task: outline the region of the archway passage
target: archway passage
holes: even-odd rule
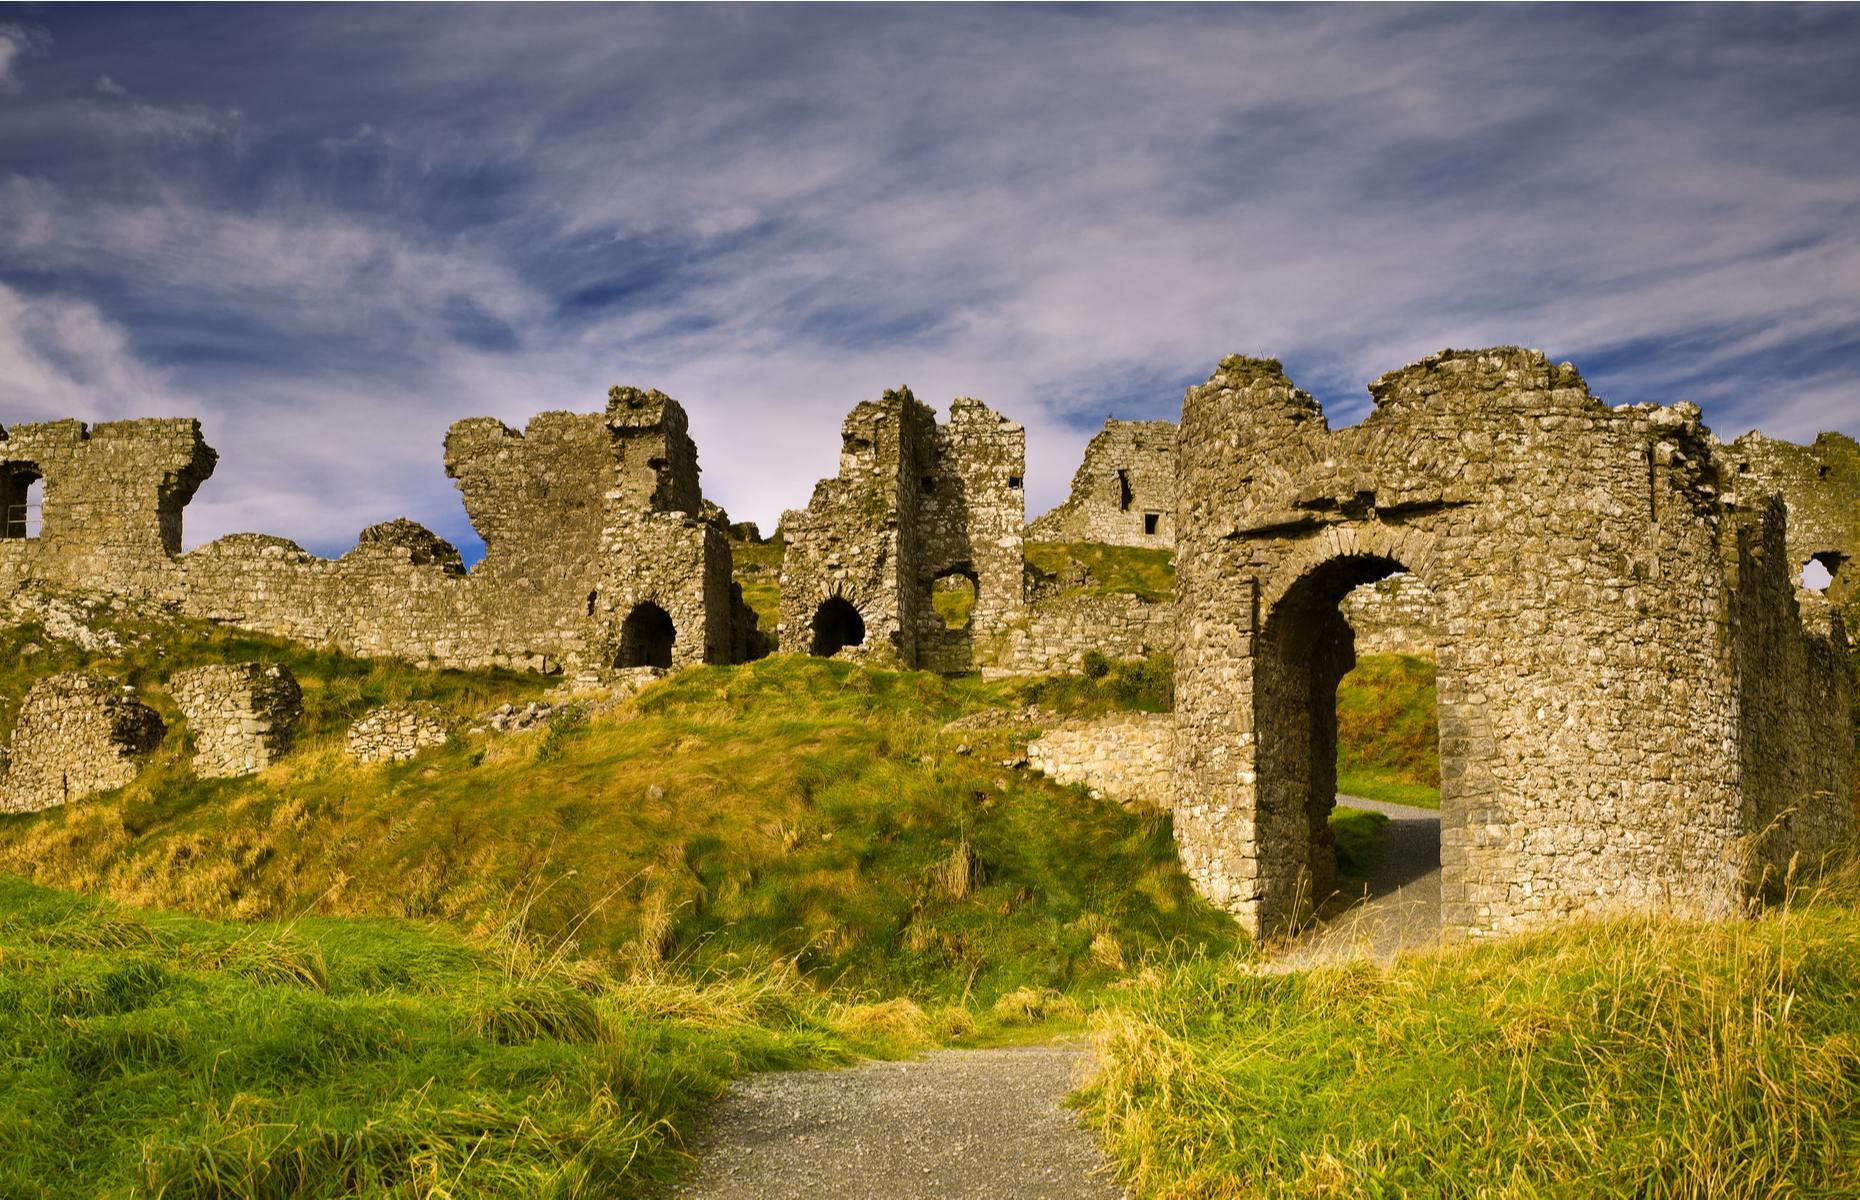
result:
[[[1822,553],[1811,557],[1803,566],[1798,576],[1798,583],[1807,590],[1817,592],[1826,592],[1830,590],[1841,564],[1841,556],[1833,553]]]
[[[1400,738],[1390,725],[1415,717],[1404,709],[1416,708],[1429,727],[1418,751],[1438,782],[1432,663],[1411,654],[1413,638],[1399,639],[1404,650],[1370,656],[1362,678],[1355,677],[1357,635],[1344,612],[1356,612],[1367,630],[1378,607],[1383,621],[1402,618],[1390,609],[1428,595],[1418,580],[1403,576],[1405,596],[1365,587],[1402,572],[1401,564],[1387,557],[1355,554],[1326,561],[1303,576],[1274,607],[1262,635],[1256,687],[1259,830],[1263,874],[1276,894],[1273,909],[1294,925],[1311,915],[1338,915],[1367,897],[1373,907],[1385,891],[1407,890],[1410,909],[1417,895],[1432,895],[1418,910],[1401,912],[1396,936],[1411,943],[1418,931],[1431,940],[1440,930],[1439,819],[1426,809],[1439,800],[1394,790],[1355,804],[1338,796],[1339,759],[1380,761]],[[1339,706],[1378,708],[1366,720],[1356,711],[1345,724],[1352,744],[1340,744]],[[1347,678],[1357,679],[1341,697],[1339,685]],[[1347,607],[1341,604],[1357,588],[1364,588]],[[1379,647],[1386,629],[1369,643]]]
[[[846,647],[862,644],[865,638],[865,624],[857,609],[842,597],[834,596],[822,603],[816,611],[812,621],[813,636],[811,653],[817,656],[830,657]]]
[[[621,668],[650,667],[668,669],[672,666],[673,648],[676,638],[676,629],[671,617],[662,607],[650,602],[642,602],[634,607],[623,623],[615,666]]]

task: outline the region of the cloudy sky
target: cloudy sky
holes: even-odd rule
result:
[[[1365,415],[1367,379],[1439,348],[1522,342],[1575,361],[1608,402],[1695,400],[1725,437],[1753,427],[1800,440],[1828,427],[1860,435],[1860,8],[1311,8],[103,8],[0,5],[0,421],[198,414],[223,461],[188,512],[187,543],[252,528],[340,554],[365,523],[408,514],[472,550],[477,545],[439,461],[444,429],[458,416],[599,408],[611,383],[661,387],[689,409],[710,497],[767,528],[835,467],[838,421],[854,403],[902,383],[936,406],[970,393],[1028,426],[1030,509],[1060,500],[1085,440],[1105,417],[1175,417],[1183,391],[1230,351],[1276,355],[1341,425]]]

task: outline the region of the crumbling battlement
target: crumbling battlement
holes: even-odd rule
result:
[[[843,423],[839,473],[817,484],[808,509],[787,512],[781,523],[787,546],[782,565],[781,647],[794,652],[833,654],[947,671],[967,670],[974,664],[977,630],[998,630],[1017,618],[1023,606],[1023,561],[1025,433],[1022,428],[967,396],[954,400],[947,425],[937,425],[934,412],[903,388],[857,406]],[[940,580],[974,588],[974,605],[968,625],[950,628],[930,602]]]
[[[1110,419],[1088,445],[1066,501],[1028,525],[1026,539],[1039,542],[1085,541],[1136,547],[1171,547],[1175,544],[1176,426],[1168,421],[1129,421]]]
[[[23,703],[8,746],[10,768],[0,779],[0,812],[37,812],[126,785],[136,777],[140,758],[159,746],[166,730],[159,716],[116,679],[91,673],[76,672],[43,677],[34,683]]]
[[[1232,357],[1185,398],[1179,441],[1176,835],[1196,885],[1257,932],[1281,928],[1329,887],[1335,864],[1325,820],[1334,802],[1335,686],[1355,658],[1338,601],[1354,587],[1406,570],[1429,589],[1437,609],[1444,923],[1458,934],[1506,931],[1566,914],[1649,908],[1716,914],[1739,908],[1762,815],[1792,810],[1796,848],[1815,851],[1852,819],[1838,754],[1821,769],[1790,755],[1776,768],[1757,765],[1788,737],[1825,747],[1849,733],[1839,627],[1804,629],[1784,555],[1750,552],[1752,508],[1727,496],[1733,475],[1693,406],[1606,408],[1591,395],[1575,368],[1517,348],[1441,353],[1374,381],[1375,412],[1358,426],[1331,431],[1318,405],[1269,360]]]
[[[302,692],[292,672],[281,666],[252,662],[202,667],[179,672],[170,678],[167,688],[184,715],[195,745],[194,770],[200,778],[235,777],[262,770],[287,752],[302,712]]]
[[[181,549],[181,511],[214,468],[218,456],[204,442],[198,420],[154,419],[111,422],[90,427],[72,420],[0,428],[0,586],[49,581],[79,588],[173,600],[183,587],[174,559]],[[34,484],[43,485],[43,513],[30,510],[28,498]],[[34,537],[32,524],[43,519]]]
[[[414,522],[398,519],[364,529],[355,549],[335,560],[319,558],[284,538],[238,533],[180,555],[182,508],[217,460],[192,420],[118,422],[88,430],[74,421],[0,432],[0,501],[20,506],[30,485],[45,481],[40,536],[0,538],[0,587],[23,584],[154,597],[193,615],[371,656],[393,656],[435,666],[601,671],[638,664],[615,661],[625,625],[647,604],[670,616],[660,639],[676,647],[669,664],[734,661],[761,648],[753,616],[732,591],[724,514],[700,496],[696,453],[682,408],[660,392],[614,387],[604,413],[539,413],[520,433],[489,417],[461,420],[446,437],[445,464],[486,547],[485,557],[468,572],[455,548]],[[28,532],[24,521],[0,525],[0,532]]]

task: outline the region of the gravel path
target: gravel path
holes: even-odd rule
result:
[[[1364,898],[1326,919],[1287,946],[1274,960],[1282,968],[1295,968],[1362,957],[1385,961],[1403,950],[1433,945],[1439,940],[1441,885],[1438,811],[1382,802],[1339,794],[1338,805],[1381,813],[1389,817],[1380,857],[1367,883]]]
[[[1091,1063],[1089,1046],[1077,1041],[1024,1047],[933,1052],[913,1062],[868,1062],[846,1070],[763,1074],[738,1082],[718,1106],[708,1135],[699,1145],[700,1176],[678,1195],[693,1200],[913,1200],[1116,1200],[1124,1194],[1112,1181],[1108,1160],[1061,1102],[1083,1079]]]

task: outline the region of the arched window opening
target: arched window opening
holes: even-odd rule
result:
[[[634,607],[623,623],[615,666],[621,668],[651,667],[669,669],[672,665],[672,654],[677,632],[671,617],[662,607],[650,602],[642,602]]]
[[[948,630],[965,630],[970,626],[979,590],[978,582],[975,576],[964,568],[946,573],[933,581],[931,592],[932,608],[942,620]]]
[[[1257,680],[1259,810],[1283,815],[1284,827],[1262,835],[1294,852],[1295,875],[1279,875],[1284,909],[1296,921],[1312,914],[1325,919],[1352,909],[1348,922],[1363,932],[1388,923],[1399,938],[1415,920],[1411,887],[1441,871],[1441,769],[1432,598],[1424,585],[1392,559],[1360,554],[1331,560],[1308,572],[1275,606],[1263,633]]]
[[[863,619],[855,607],[842,597],[835,596],[821,603],[812,620],[813,638],[811,652],[814,656],[830,657],[846,647],[863,644],[865,636],[865,627]]]
[[[1814,556],[1806,562],[1799,573],[1798,579],[1800,584],[1804,589],[1814,592],[1826,592],[1833,582],[1835,571],[1839,565],[1839,556],[1828,554]]]
[[[28,463],[0,464],[0,539],[36,539],[41,536],[44,489],[42,476],[35,465]]]

